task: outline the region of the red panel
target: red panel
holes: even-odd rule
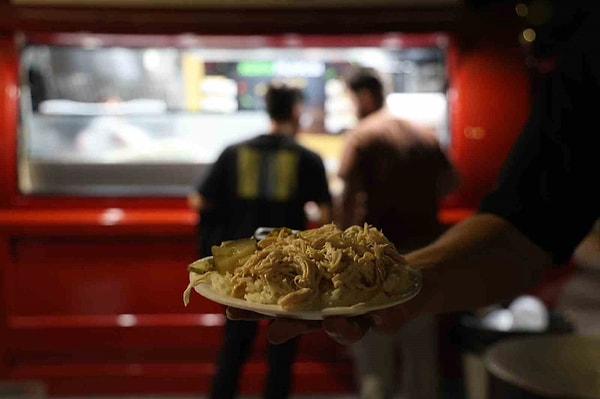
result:
[[[166,239],[152,239],[118,242],[98,242],[95,246],[91,241],[83,242],[65,237],[66,243],[55,242],[51,240],[16,240],[14,250],[17,256],[8,283],[14,286],[14,314],[23,315],[64,314],[166,313],[184,311],[181,296],[187,284],[188,273],[185,266],[195,259],[193,242],[180,243],[176,241],[170,242]]]
[[[191,362],[199,360],[213,362],[223,336],[221,325],[206,325],[206,313],[196,314],[190,310],[189,314],[178,315],[176,324],[164,324],[151,319],[162,318],[173,319],[173,315],[131,315],[113,316],[113,324],[96,325],[94,318],[99,318],[104,324],[109,317],[70,317],[60,316],[32,317],[14,317],[9,320],[12,332],[9,337],[11,344],[10,349],[11,355],[18,364],[85,363],[113,362],[120,363],[133,362],[174,361]],[[302,361],[313,361],[334,362],[349,358],[348,348],[335,344],[323,331],[301,337],[298,359]],[[266,354],[266,321],[261,325],[254,344],[253,359],[264,359]],[[132,326],[125,326],[123,321],[130,322],[132,316],[140,323]],[[219,314],[211,314],[210,323],[218,319]],[[44,320],[43,324],[38,323],[39,319]]]
[[[148,206],[138,210],[130,210],[118,208],[84,210],[64,208],[59,209],[23,210],[14,210],[0,211],[0,231],[7,231],[14,235],[45,235],[49,236],[60,235],[91,235],[96,236],[111,235],[144,237],[151,236],[162,236],[176,234],[192,238],[197,217],[195,213],[187,209],[162,210],[158,209],[153,209]]]
[[[11,197],[15,195],[17,187],[16,182],[16,136],[17,110],[17,98],[18,94],[17,85],[17,70],[18,63],[16,51],[12,34],[2,34],[0,31],[0,148],[2,152],[0,158],[0,208],[6,207]]]
[[[33,196],[21,195],[16,191],[10,201],[11,205],[16,208],[29,209],[60,209],[64,208],[73,209],[106,208],[117,208],[133,210],[144,209],[158,209],[179,210],[184,212],[188,212],[186,199],[182,197],[112,197],[85,197],[54,195],[50,196],[37,195]]]
[[[8,348],[10,344],[9,335],[7,304],[9,300],[9,294],[7,289],[6,278],[6,268],[10,254],[9,243],[8,236],[0,234],[0,379],[7,374],[9,370],[8,353]]]
[[[153,265],[168,262],[178,264],[182,270],[185,265],[195,259],[195,249],[192,236],[158,237],[125,237],[116,239],[108,237],[82,237],[74,235],[73,236],[51,237],[24,237],[16,239],[13,243],[14,260],[19,266],[23,264],[34,267],[38,271],[45,263],[52,264],[76,265],[91,268],[106,264],[110,264],[116,267],[126,267],[130,264],[148,262]]]
[[[164,315],[136,315],[140,325],[129,327],[110,325],[110,317],[76,317],[14,318],[11,323],[14,332],[11,338],[11,370],[10,378],[41,379],[48,384],[51,394],[87,394],[179,392],[177,393],[207,392],[222,334],[221,327],[202,326],[201,317],[167,316],[168,323],[158,322]],[[333,343],[323,332],[310,334],[301,338],[299,354],[295,367],[296,393],[324,392],[349,392],[353,390],[352,365],[346,347]],[[265,322],[256,337],[253,351],[243,375],[241,383],[242,391],[255,394],[262,390],[262,383],[266,370]],[[181,382],[173,392],[172,380]],[[151,326],[156,322],[165,324],[161,327]]]
[[[269,47],[374,47],[386,46],[394,48],[398,47],[437,46],[445,39],[445,35],[438,33],[405,34],[395,33],[328,35],[294,34],[259,36],[237,35],[224,35],[220,36],[202,35],[145,35],[111,34],[52,33],[30,33],[26,36],[28,41],[33,43],[82,46],[91,39],[99,46],[121,46],[134,47],[165,46],[182,48],[191,47],[201,47],[216,48],[225,47],[246,48]]]
[[[49,384],[49,394],[54,395],[87,395],[90,391],[102,395],[118,393],[122,394],[183,393],[194,393],[207,392],[213,368],[211,364],[190,363],[186,364],[160,363],[146,364],[68,365],[56,367],[42,366],[18,367],[10,377],[17,379],[27,379],[37,375]],[[296,363],[294,370],[294,392],[300,394],[350,392],[354,390],[351,366],[348,362],[329,363],[315,362]],[[240,385],[242,393],[257,394],[263,390],[265,366],[263,362],[250,362],[245,366]],[[325,375],[338,376],[326,380],[321,377]]]
[[[4,368],[0,378],[43,380],[51,394],[79,394],[202,393],[207,392],[222,337],[223,307],[194,294],[187,309],[182,304],[182,293],[187,281],[186,263],[195,258],[194,229],[195,216],[190,212],[158,210],[123,211],[118,220],[105,217],[104,210],[58,210],[48,211],[21,210],[17,211],[0,211],[0,232],[8,233],[1,242],[6,250],[1,253],[0,265],[5,277],[2,285],[6,300],[2,307],[4,328],[3,340]],[[349,392],[353,390],[350,362],[345,348],[332,342],[323,332],[303,337],[296,367],[296,392]],[[266,371],[266,353],[265,326],[264,322],[256,339],[250,361],[242,380],[242,391],[259,394]]]
[[[461,186],[458,192],[449,196],[446,201],[446,206],[455,207],[475,208],[486,193],[492,189],[501,166],[511,146],[527,118],[530,106],[528,77],[523,55],[520,49],[496,47],[486,43],[473,48],[465,49],[453,47],[449,53],[449,66],[451,82],[450,100],[452,141],[451,148],[451,155],[461,175]]]

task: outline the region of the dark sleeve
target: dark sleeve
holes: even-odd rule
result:
[[[232,157],[235,153],[233,147],[229,147],[223,151],[217,160],[209,169],[204,178],[198,186],[197,191],[211,203],[216,204],[220,202],[225,198],[226,194],[229,173],[229,169],[233,167],[231,164]]]
[[[197,192],[203,196],[210,203],[215,206],[200,211],[198,230],[200,256],[207,256],[211,254],[211,246],[218,245],[225,239],[225,227],[223,222],[227,209],[225,202],[227,197],[227,187],[230,175],[235,152],[232,146],[223,151],[217,160],[210,168],[197,188]]]
[[[437,173],[435,177],[436,181],[436,193],[439,199],[458,188],[459,184],[459,177],[456,169],[446,153],[441,147],[439,143],[436,143],[434,147],[434,153],[435,165],[437,165]]]
[[[571,47],[558,63],[556,69],[542,84],[542,91],[535,101],[528,121],[505,163],[496,188],[481,204],[480,211],[496,214],[508,221],[521,231],[540,247],[552,255],[556,263],[562,263],[568,260],[577,245],[589,231],[599,214],[600,199],[596,185],[598,181],[598,115],[597,102],[600,95],[600,56],[597,50]]]
[[[313,201],[320,204],[331,204],[331,198],[328,183],[324,166],[322,159],[317,154],[307,151],[303,155],[304,161],[301,165],[300,176],[300,185],[301,195],[304,202]]]

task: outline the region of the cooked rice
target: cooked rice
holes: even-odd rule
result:
[[[366,302],[371,303],[388,300],[403,291],[410,282],[405,260],[397,251],[392,243],[377,229],[367,224],[362,227],[354,226],[342,231],[332,223],[318,228],[294,234],[289,229],[282,229],[260,241],[256,252],[241,266],[232,273],[220,274],[215,271],[204,273],[193,283],[208,282],[218,292],[255,303],[268,304],[279,304],[284,310],[310,310],[328,307],[351,306]]]

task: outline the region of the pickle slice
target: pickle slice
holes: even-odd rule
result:
[[[220,274],[224,274],[228,272],[232,273],[238,267],[244,264],[248,258],[257,250],[257,244],[255,238],[247,238],[243,239],[223,242],[220,246],[212,246],[211,251],[213,255],[213,259],[216,269]]]
[[[203,258],[195,261],[187,266],[187,270],[198,274],[203,274],[207,272],[215,270],[215,265],[213,259],[209,257],[210,258]]]

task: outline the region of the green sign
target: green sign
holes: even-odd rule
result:
[[[237,64],[237,71],[240,76],[245,76],[249,77],[256,76],[273,76],[274,67],[273,66],[273,62],[269,61],[244,61]]]

